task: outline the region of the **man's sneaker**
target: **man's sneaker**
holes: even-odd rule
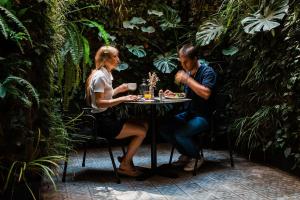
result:
[[[172,163],[173,166],[184,166],[188,163],[189,163],[191,159],[187,156],[185,155],[181,155],[179,156],[177,161],[173,162]]]
[[[184,171],[193,171],[195,166],[196,159],[192,158],[194,159],[189,160],[191,161],[187,163],[184,168]],[[204,161],[204,159],[202,157],[198,160],[197,164],[196,169],[199,169],[203,163]]]

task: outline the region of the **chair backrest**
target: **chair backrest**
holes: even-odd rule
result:
[[[83,109],[83,114],[80,118],[79,126],[80,132],[84,135],[95,138],[97,135],[97,127],[96,118],[92,115],[91,110],[92,109]]]

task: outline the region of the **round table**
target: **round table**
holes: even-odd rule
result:
[[[126,102],[126,104],[130,104],[143,105],[147,106],[148,104],[151,108],[151,117],[150,122],[151,130],[151,169],[152,173],[150,174],[158,174],[162,175],[164,174],[160,173],[159,172],[157,169],[157,143],[156,139],[157,129],[156,119],[157,115],[156,110],[156,106],[159,106],[169,104],[173,104],[184,103],[192,100],[187,98],[173,99],[163,99],[161,102],[157,97],[153,100],[146,100],[136,101]]]

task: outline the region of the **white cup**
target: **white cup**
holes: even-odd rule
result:
[[[137,89],[137,83],[127,83],[128,87],[128,91],[129,90],[133,91]]]

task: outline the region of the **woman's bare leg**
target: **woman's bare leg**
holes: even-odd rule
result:
[[[129,145],[128,144],[128,149],[124,159],[122,160],[121,165],[122,167],[126,168],[130,168],[131,166],[132,159],[135,154],[142,143],[146,135],[148,128],[148,124],[144,122],[145,123],[126,122],[123,126],[123,127],[119,135],[116,136],[116,139],[121,139],[129,137],[133,137],[132,138]]]

